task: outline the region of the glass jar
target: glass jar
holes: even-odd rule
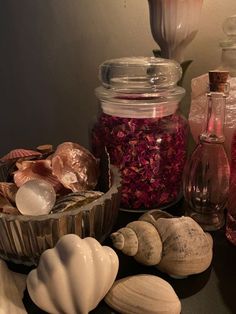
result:
[[[105,146],[110,154],[111,163],[117,166],[120,170],[122,178],[122,192],[121,205],[122,209],[137,211],[166,207],[178,201],[182,193],[182,174],[186,158],[186,154],[188,131],[188,124],[186,120],[178,111],[178,106],[185,92],[183,88],[176,85],[182,74],[181,66],[173,60],[158,58],[133,57],[109,60],[100,65],[99,74],[102,85],[96,89],[96,95],[100,101],[101,107],[100,115],[92,131],[92,151],[99,158]]]

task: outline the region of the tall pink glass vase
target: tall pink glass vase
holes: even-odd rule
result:
[[[183,58],[184,60],[183,53],[185,48],[194,38],[197,32],[203,0],[148,0],[149,4],[150,23],[152,34],[154,39],[161,49],[161,57],[175,60],[182,64]]]

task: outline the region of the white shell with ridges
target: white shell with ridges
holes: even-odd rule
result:
[[[179,299],[171,285],[166,281],[157,276],[149,275],[143,275],[130,276],[116,281],[108,293],[105,298],[105,302],[112,308],[120,313],[131,314],[179,314],[181,311],[181,304]]]
[[[62,237],[53,249],[46,250],[41,256],[39,264],[35,270],[31,271],[27,278],[27,286],[30,296],[34,303],[44,310],[52,314],[58,313],[71,314],[85,314],[95,308],[111,287],[117,275],[119,262],[116,253],[110,247],[102,246],[96,239],[89,237],[82,239],[78,236],[73,234],[69,234]]]

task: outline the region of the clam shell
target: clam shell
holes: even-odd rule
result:
[[[7,154],[0,159],[0,161],[4,162],[9,160],[22,158],[27,157],[36,156],[40,156],[41,154],[40,152],[31,150],[21,149],[15,149],[13,150],[12,150]]]
[[[142,274],[142,275],[131,276],[115,281],[112,287],[109,291],[105,298],[105,302],[112,308],[120,313],[133,314],[142,314],[146,313],[159,314],[163,313],[174,314],[179,314],[181,311],[181,304],[179,299],[171,285],[166,281],[157,276],[149,275]]]
[[[54,207],[52,208],[51,213],[59,212],[63,212],[69,210],[70,210],[76,207],[77,208],[92,202],[93,201],[97,199],[103,195],[103,193],[98,191],[84,191],[80,192],[74,192],[58,198]]]

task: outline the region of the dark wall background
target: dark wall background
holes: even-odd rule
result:
[[[97,102],[94,95],[94,88],[99,85],[97,74],[99,64],[104,60],[117,57],[137,55],[152,55],[152,50],[156,45],[152,38],[149,26],[148,1],[143,0],[0,0],[0,106],[1,110],[0,119],[0,155],[5,154],[10,149],[22,147],[26,148],[48,143],[56,144],[67,140],[80,142],[83,146],[88,146],[88,129],[97,111]],[[212,19],[213,23],[218,18],[217,28],[221,29],[221,21],[228,15],[233,14],[230,6],[235,0],[228,0],[226,4],[219,4],[219,8],[214,13],[209,5],[216,5],[219,1],[209,0],[203,11],[199,33],[191,46],[186,52],[186,56],[196,60],[186,78],[186,87],[188,91],[191,77],[206,71],[208,67],[215,65],[218,61],[218,53],[213,54],[212,50],[207,45],[204,58],[200,52],[206,40],[204,26]],[[208,40],[211,44],[217,42],[222,33],[216,32],[211,34]],[[223,7],[225,11],[220,16],[220,20],[216,13]]]

